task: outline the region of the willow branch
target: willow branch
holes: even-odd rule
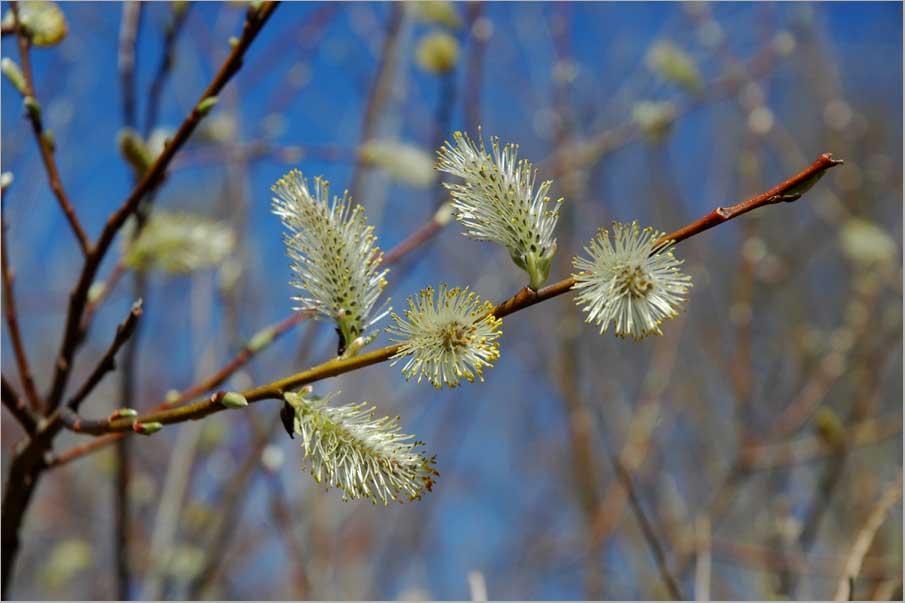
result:
[[[236,371],[298,323],[310,317],[310,312],[296,312],[276,324],[262,330],[249,341],[236,356],[210,377],[182,391],[175,398],[166,400],[153,408],[151,412],[160,412],[180,405],[222,384]],[[383,259],[383,265],[391,265],[429,240],[449,222],[448,215],[441,210],[435,214],[433,218],[404,240],[387,252]],[[49,468],[65,464],[99,450],[124,437],[128,433],[107,433],[92,441],[55,456],[49,456],[46,463]],[[69,418],[67,426],[72,429],[77,425],[80,431],[86,424],[74,416]],[[111,275],[106,284],[110,287]]]
[[[219,386],[261,351],[269,346],[299,323],[311,316],[311,312],[301,311],[293,314],[272,326],[265,328],[256,335],[229,361],[214,374],[180,392],[178,396],[163,401],[152,409],[152,412],[160,412],[175,407]],[[124,437],[126,433],[108,433],[86,444],[75,447],[65,452],[47,459],[47,467],[55,467],[65,464],[101,449]],[[67,427],[76,431],[82,431],[82,420],[75,416],[71,416]]]
[[[199,124],[206,112],[199,110],[199,105],[205,100],[216,96],[241,67],[245,53],[275,9],[278,3],[268,1],[258,8],[249,7],[241,36],[235,43],[231,52],[192,110],[152,165],[147,171],[121,206],[108,219],[93,250],[87,257],[78,282],[70,297],[67,319],[48,402],[49,408],[54,409],[58,406],[70,373],[72,357],[78,342],[81,329],[81,319],[86,303],[87,294],[102,260],[118,232],[132,214],[137,210],[142,199],[161,182],[168,166],[178,150],[184,145]]]
[[[47,134],[44,129],[40,108],[37,103],[30,59],[30,39],[20,26],[18,18],[18,2],[10,2],[15,26],[17,42],[25,81],[25,93],[27,98],[31,98],[38,108],[27,112],[47,174],[50,187],[54,193],[77,239],[83,255],[88,256],[91,250],[91,244],[87,235],[78,219],[73,206],[62,185],[55,159],[52,139]]]
[[[2,268],[3,302],[3,312],[5,317],[16,363],[26,397],[33,410],[39,411],[42,406],[34,381],[18,322],[18,316],[13,287],[14,281],[14,273],[9,264],[6,234],[6,223],[0,217],[0,261]]]
[[[663,237],[655,246],[659,246],[670,241],[684,240],[754,209],[782,201],[793,201],[801,197],[826,170],[843,162],[835,160],[828,153],[821,156],[810,166],[802,172],[760,195],[727,208],[718,208],[700,220]],[[304,371],[241,393],[250,403],[265,399],[282,399],[283,394],[305,385],[386,361],[396,354],[402,345],[395,344],[347,359],[336,358]],[[134,418],[123,418],[105,421],[83,421],[78,431],[96,435],[109,433],[133,431],[135,424],[150,423],[170,424],[199,419],[226,409],[221,402],[223,391],[191,404],[162,412],[153,412]],[[496,317],[501,318],[567,292],[574,284],[574,279],[570,277],[534,292],[527,287],[494,308],[493,313]]]
[[[20,395],[15,390],[7,380],[5,376],[2,376],[2,399],[3,404],[17,420],[23,428],[27,434],[31,435],[35,432],[37,421],[36,417],[33,415]]]
[[[104,355],[83,385],[78,389],[76,393],[67,403],[67,408],[75,411],[86,397],[93,391],[107,373],[112,372],[116,367],[115,357],[119,350],[131,337],[135,330],[138,320],[142,313],[142,300],[137,300],[132,306],[128,315],[118,326],[113,340]]]

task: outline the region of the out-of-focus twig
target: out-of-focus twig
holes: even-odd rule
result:
[[[396,65],[398,60],[401,24],[404,17],[405,8],[402,3],[392,3],[385,35],[375,76],[365,103],[360,134],[360,141],[365,142],[371,139],[377,131],[378,121],[389,96],[396,71]],[[360,164],[356,164],[351,178],[349,190],[352,198],[361,202],[361,190],[366,168]]]
[[[901,469],[897,478],[885,491],[870,513],[857,535],[854,543],[845,563],[845,567],[834,597],[835,600],[850,600],[854,598],[851,588],[854,580],[857,576],[867,552],[877,532],[885,519],[888,512],[901,498],[903,485]]]
[[[122,14],[119,37],[118,63],[122,93],[123,122],[128,127],[134,127],[136,122],[135,74],[137,61],[137,48],[139,41],[143,8],[143,2],[127,3],[122,5]]]
[[[216,576],[225,558],[225,546],[238,526],[238,516],[247,497],[241,495],[248,489],[250,481],[257,474],[261,453],[272,437],[279,430],[281,423],[279,416],[275,414],[268,427],[260,433],[242,464],[222,491],[220,498],[222,505],[218,513],[218,520],[209,534],[204,548],[208,552],[203,566],[190,585],[188,599],[200,599]]]
[[[190,2],[179,3],[179,9],[174,2],[172,6],[170,20],[167,24],[164,35],[163,46],[159,63],[148,92],[144,126],[144,137],[148,136],[157,123],[157,117],[159,112],[162,92],[167,79],[171,72],[174,63],[176,43],[188,15],[191,6]]]

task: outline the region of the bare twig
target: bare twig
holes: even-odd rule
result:
[[[301,545],[295,534],[294,523],[294,517],[284,498],[285,492],[277,472],[267,475],[270,492],[270,515],[277,529],[278,537],[284,541],[291,560],[295,590],[291,593],[292,597],[299,600],[316,598],[311,591],[311,585],[306,569],[307,562]]]
[[[32,409],[37,412],[41,411],[42,405],[35,385],[18,322],[18,316],[14,293],[14,273],[10,266],[8,254],[6,231],[6,222],[0,216],[0,263],[2,263],[2,274],[4,314],[20,378],[28,401]]]
[[[191,3],[185,2],[177,9],[175,4],[171,5],[171,19],[166,27],[161,58],[148,92],[143,134],[147,137],[157,122],[163,88],[170,73],[174,62],[174,53],[176,42],[189,13]]]
[[[88,396],[107,373],[116,369],[115,357],[119,350],[131,337],[135,330],[138,320],[142,313],[142,303],[139,299],[132,306],[128,315],[118,326],[113,340],[102,358],[83,385],[76,392],[66,405],[69,409],[76,411],[83,400]]]
[[[653,525],[647,516],[633,483],[631,472],[621,457],[614,451],[607,438],[602,437],[603,447],[621,485],[627,495],[630,506],[642,532],[644,538],[653,556],[662,581],[666,587],[672,599],[677,600],[684,600],[678,582],[670,570],[664,547]],[[602,415],[598,412],[598,422],[604,421]]]
[[[849,600],[853,598],[852,588],[854,580],[857,576],[867,552],[877,532],[885,519],[888,512],[902,497],[903,477],[900,469],[897,479],[888,487],[867,518],[864,524],[859,531],[845,564],[844,570],[834,597],[835,600]]]
[[[442,230],[445,225],[449,223],[450,216],[442,208],[429,221],[394,247],[385,253],[382,264],[389,265],[396,263],[402,257],[414,249],[422,245]]]
[[[365,103],[361,127],[360,142],[366,142],[372,138],[377,130],[378,121],[390,92],[395,74],[400,36],[401,23],[404,17],[404,6],[400,3],[393,3],[390,14],[375,77]],[[352,198],[361,202],[361,189],[366,169],[364,165],[357,163],[353,172],[349,189]]]
[[[177,406],[219,386],[261,351],[274,342],[300,322],[310,317],[310,312],[302,311],[293,314],[278,323],[262,330],[229,361],[215,373],[203,380],[188,387],[173,398],[168,398],[153,408],[153,412],[163,411]],[[75,447],[68,451],[47,459],[47,467],[55,467],[65,464],[101,449],[124,437],[127,433],[109,433],[83,445]]]
[[[741,456],[748,471],[755,471],[806,463],[821,459],[836,453],[838,450],[828,443],[824,437],[814,435],[797,438],[782,442],[761,444],[752,444],[742,449]],[[885,416],[866,419],[847,428],[841,437],[848,448],[853,448],[872,445],[902,433],[902,412]]]
[[[89,290],[100,264],[119,230],[138,207],[141,201],[161,180],[172,158],[189,138],[206,113],[198,109],[201,102],[216,96],[240,68],[244,55],[277,6],[276,1],[248,7],[242,33],[235,42],[229,55],[199,100],[171,140],[122,205],[107,221],[95,246],[87,253],[82,271],[70,297],[63,337],[58,354],[52,386],[47,401],[48,408],[54,411],[39,431],[13,459],[3,491],[2,516],[2,597],[8,592],[12,567],[19,549],[19,529],[38,480],[44,468],[44,454],[50,447],[53,439],[63,426],[58,407],[70,375],[72,360],[80,339],[82,318]],[[27,51],[27,45],[20,35],[20,48]],[[42,150],[49,150],[43,144]]]
[[[238,515],[242,509],[241,504],[248,499],[240,493],[247,491],[251,480],[255,477],[260,461],[261,452],[279,428],[281,424],[278,416],[274,416],[269,426],[258,435],[252,449],[221,494],[222,506],[218,515],[218,519],[208,537],[205,548],[209,553],[202,568],[189,587],[189,599],[200,599],[216,576],[225,557],[223,549],[238,526]]]
[[[122,90],[123,112],[123,122],[128,127],[135,127],[136,116],[135,82],[136,60],[137,54],[136,49],[138,45],[143,7],[141,2],[123,4],[119,38],[118,65]]]
[[[249,7],[242,33],[229,55],[193,109],[153,164],[147,171],[121,206],[107,220],[95,247],[87,257],[78,282],[71,294],[64,333],[59,352],[51,391],[48,397],[48,408],[55,409],[62,395],[71,369],[72,358],[79,338],[82,313],[85,308],[87,293],[103,258],[120,229],[131,215],[135,212],[146,195],[160,183],[170,162],[178,150],[184,145],[200,122],[206,112],[199,110],[199,105],[207,99],[216,97],[233,75],[240,69],[244,55],[260,30],[275,10],[277,3],[267,2],[258,8]]]
[[[18,14],[18,2],[10,2],[16,30],[17,40],[25,83],[26,97],[31,99],[37,109],[27,111],[30,121],[48,177],[49,184],[77,239],[83,255],[89,256],[91,252],[91,244],[87,235],[78,219],[73,206],[62,185],[55,159],[52,140],[46,135],[43,125],[40,107],[36,98],[31,66],[29,49],[31,44],[28,36],[19,25]]]
[[[36,428],[37,419],[31,412],[20,395],[15,390],[7,380],[4,375],[2,378],[2,400],[3,404],[13,415],[24,429],[27,434],[33,434]]]
[[[103,282],[97,295],[88,301],[85,309],[81,327],[81,337],[84,337],[93,321],[94,316],[100,306],[116,286],[126,270],[125,263],[121,260],[116,263],[107,279]]]

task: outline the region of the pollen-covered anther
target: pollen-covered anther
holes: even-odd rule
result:
[[[383,256],[376,244],[372,226],[368,227],[362,206],[353,207],[347,193],[329,202],[329,186],[326,180],[315,177],[313,192],[309,190],[307,181],[298,170],[293,170],[274,185],[273,212],[279,216],[288,231],[283,237],[295,276],[292,284],[305,293],[294,298],[299,304],[296,310],[314,310],[319,316],[335,320],[346,344],[389,313],[386,307],[375,311],[375,306],[386,284],[387,269],[381,268]]]
[[[591,258],[574,258],[573,263],[578,272],[572,276],[576,282],[573,288],[578,291],[576,301],[587,314],[586,323],[596,322],[603,334],[611,325],[618,337],[630,336],[638,340],[652,333],[662,334],[659,326],[666,319],[677,315],[677,307],[684,302],[687,291],[692,285],[690,277],[680,271],[681,262],[674,257],[670,244],[657,246],[657,241],[664,235],[649,228],[642,229],[634,222],[630,224],[613,223],[613,238],[607,230],[600,230],[585,249]]]
[[[438,169],[464,179],[462,184],[443,183],[453,198],[452,209],[456,219],[466,227],[465,235],[473,239],[493,241],[507,248],[514,263],[529,273],[531,287],[536,290],[547,279],[555,245],[553,234],[558,218],[558,210],[564,199],[556,200],[553,212],[546,207],[550,200],[548,193],[552,180],[544,181],[535,188],[537,171],[527,159],[517,159],[519,147],[515,143],[501,146],[498,137],[491,138],[491,153],[488,153],[480,131],[477,144],[466,134],[457,131],[453,136],[454,144],[447,142],[438,152]]]
[[[489,367],[499,356],[497,340],[501,334],[499,328],[502,322],[492,315],[493,305],[489,302],[482,302],[476,294],[465,289],[449,289],[442,284],[435,304],[433,288],[429,287],[420,292],[416,301],[409,298],[404,320],[395,314],[391,315],[397,324],[387,329],[393,339],[400,343],[399,350],[393,357],[396,361],[409,357],[401,370],[407,379],[416,376],[419,382],[426,377],[437,389],[443,386],[456,387],[462,379],[472,382],[476,378],[483,379],[482,372],[484,367]]]

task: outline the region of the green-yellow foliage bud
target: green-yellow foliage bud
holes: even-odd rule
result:
[[[137,177],[141,177],[149,168],[153,162],[153,158],[146,144],[137,131],[131,128],[122,128],[118,134],[117,141],[120,152],[123,157],[132,168]]]
[[[60,42],[65,36],[67,32],[67,26],[65,18],[60,8],[54,2],[43,0],[34,0],[19,3],[18,10],[20,24],[27,32],[33,45],[43,47],[52,46]],[[14,22],[12,11],[8,11],[3,20],[3,26],[12,27]]]
[[[455,3],[446,1],[436,0],[423,0],[408,4],[411,8],[416,17],[423,21],[439,24],[452,29],[459,29],[462,25],[462,20],[455,8]]]
[[[25,95],[27,94],[27,87],[25,78],[18,65],[11,59],[7,57],[0,60],[0,69],[5,77],[17,90],[20,94]]]
[[[230,408],[240,408],[248,406],[248,402],[246,398],[240,394],[235,392],[228,392],[221,397],[220,402],[223,406]]]
[[[133,426],[133,431],[142,435],[151,435],[162,429],[163,424],[159,422],[149,422],[147,423],[135,423]]]
[[[669,130],[675,118],[675,106],[669,102],[640,101],[633,108],[632,115],[633,121],[645,137],[653,141],[660,140]]]
[[[459,44],[455,37],[445,32],[436,31],[423,37],[419,43],[416,52],[417,63],[425,71],[436,74],[442,74],[452,69],[457,63],[459,51]]]
[[[701,84],[701,76],[693,59],[683,50],[669,41],[660,41],[649,50],[646,57],[646,62],[649,68],[663,79],[673,82],[693,92],[699,91]]]
[[[268,327],[258,332],[251,338],[246,347],[250,352],[255,353],[266,347],[272,343],[276,334],[276,330],[272,327]]]
[[[31,96],[26,96],[23,102],[29,115],[32,119],[39,120],[41,117],[41,106],[35,98]]]
[[[204,99],[198,103],[197,110],[201,118],[202,117],[206,116],[210,111],[218,102],[218,97],[214,96],[211,96]]]

